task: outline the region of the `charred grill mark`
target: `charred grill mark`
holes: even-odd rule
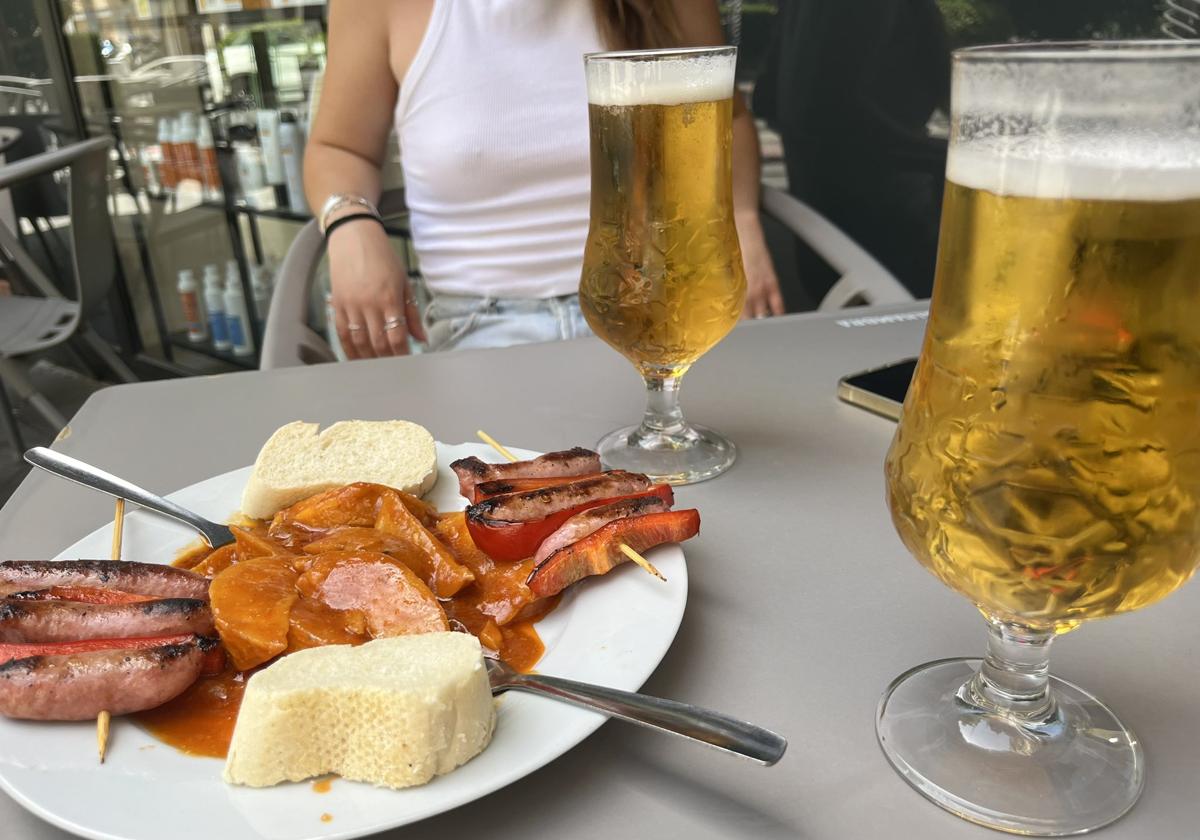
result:
[[[515,490],[515,485],[509,481],[501,480],[495,480],[482,482],[476,485],[476,490],[479,494],[490,496],[512,492]]]
[[[566,462],[578,458],[595,458],[597,453],[582,447],[574,447],[568,450],[548,453],[539,459],[544,463],[557,463]]]
[[[467,516],[477,521],[482,518],[495,518],[496,511],[511,508],[517,511],[530,504],[569,506],[572,501],[584,502],[594,497],[592,492],[600,488],[611,488],[611,496],[626,495],[650,486],[649,480],[644,476],[617,470],[613,470],[587,479],[493,497],[467,507]]]
[[[139,607],[142,614],[149,616],[160,616],[178,613],[187,616],[192,615],[199,610],[208,608],[207,602],[197,599],[170,598],[151,601],[141,602],[133,606]]]
[[[482,479],[488,472],[491,465],[481,461],[478,457],[473,456],[466,458],[457,460],[451,463],[450,468],[457,474],[465,474],[477,477]]]
[[[24,658],[11,660],[0,664],[0,679],[11,679],[17,676],[25,676],[37,670],[45,657],[41,656],[34,656]]]

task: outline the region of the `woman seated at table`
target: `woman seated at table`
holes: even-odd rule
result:
[[[409,334],[436,349],[500,346],[573,337],[588,333],[576,298],[589,216],[589,130],[582,54],[607,49],[719,44],[723,41],[715,0],[393,0],[369,3],[334,0],[329,8],[328,63],[321,99],[305,160],[305,189],[327,232],[337,333],[350,358],[406,354]],[[756,129],[741,97],[735,94],[734,145],[734,203],[748,285],[746,316],[782,314],[783,304],[758,217],[759,160]],[[423,323],[408,288],[406,271],[372,212],[381,190],[381,169],[392,119],[398,132],[413,241],[431,298]]]

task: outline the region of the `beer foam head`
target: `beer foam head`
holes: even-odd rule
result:
[[[1188,162],[1182,150],[1152,149],[1134,151],[1128,147],[1110,148],[1062,143],[1048,144],[1041,149],[978,141],[953,144],[947,160],[947,179],[959,185],[1000,195],[1053,199],[1156,201],[1200,200],[1200,158]]]
[[[703,48],[692,50],[671,50],[598,53],[585,56],[585,65],[589,103],[602,106],[671,105],[728,99],[733,93],[736,52],[734,48]]]
[[[999,194],[1044,198],[1161,201],[1200,198],[1200,88],[1200,46],[1130,43],[1113,45],[1010,46],[961,51],[955,55],[952,97],[952,139],[947,164],[947,178],[960,185]]]

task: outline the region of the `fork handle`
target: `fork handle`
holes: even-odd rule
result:
[[[550,676],[526,674],[515,674],[494,688],[499,691],[518,690],[549,697],[632,723],[699,742],[768,766],[775,764],[783,755],[787,746],[786,739],[774,732],[724,714],[689,704]]]
[[[129,482],[84,462],[45,447],[34,447],[24,452],[24,459],[31,465],[84,486],[130,501],[142,507],[181,521],[201,533],[211,545],[221,540],[220,526],[166,499]]]

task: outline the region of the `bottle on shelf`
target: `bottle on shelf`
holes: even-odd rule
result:
[[[197,122],[195,113],[188,111],[184,111],[179,113],[175,138],[176,147],[179,159],[179,175],[180,181],[189,180],[200,182],[200,172]]]
[[[178,276],[178,290],[187,327],[187,336],[190,341],[198,343],[208,338],[199,297],[199,288],[192,269],[180,269]]]
[[[260,324],[265,324],[272,294],[271,277],[267,264],[252,267],[251,273],[254,315]]]
[[[170,118],[164,117],[159,120],[158,129],[158,144],[160,148],[161,160],[159,167],[159,181],[163,190],[168,191],[173,190],[177,183],[177,175],[176,156],[174,142],[174,123]]]
[[[238,356],[251,356],[254,351],[246,301],[240,280],[240,275],[236,261],[230,260],[227,265],[226,279],[224,295],[224,306],[229,340],[232,344],[233,353]]]
[[[265,182],[273,188],[277,206],[282,207],[287,206],[286,191],[286,176],[282,158],[280,134],[280,112],[273,109],[259,109],[256,116],[258,140],[263,162]]]
[[[199,153],[200,179],[207,197],[216,198],[221,195],[221,182],[211,123],[206,117],[200,120],[197,136],[197,146]]]
[[[241,196],[248,204],[257,207],[261,206],[259,195],[265,186],[262,158],[258,149],[247,141],[238,141],[233,144]]]
[[[295,114],[289,111],[281,112],[279,130],[279,139],[282,161],[285,174],[290,208],[297,213],[309,213],[309,208],[304,194],[303,179],[304,138]]]
[[[229,335],[224,303],[224,290],[219,267],[215,262],[205,265],[204,274],[204,300],[208,318],[208,323],[214,349],[221,350],[231,350],[232,346]]]

